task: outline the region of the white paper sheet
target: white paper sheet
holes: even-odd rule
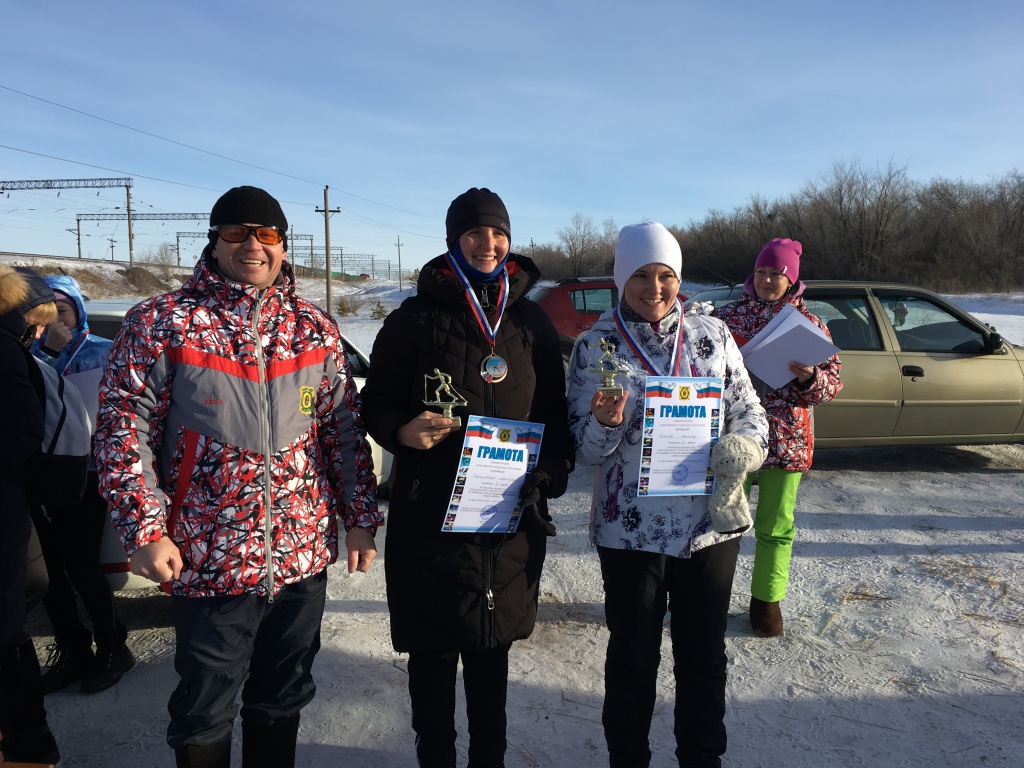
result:
[[[795,361],[807,366],[816,366],[841,350],[828,340],[825,333],[792,305],[788,305],[748,343],[741,348],[745,363],[749,371],[774,389],[778,389],[794,379],[788,363]]]

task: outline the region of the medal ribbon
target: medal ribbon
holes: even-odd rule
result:
[[[654,363],[640,345],[628,327],[621,313],[621,303],[616,308],[614,315],[615,322],[621,335],[634,354],[643,364],[650,375],[656,376],[660,375],[679,376],[679,372],[681,357],[680,352],[683,323],[683,316],[681,304],[677,297],[675,304],[679,314],[679,319],[668,373],[663,373],[655,368]]]
[[[497,300],[497,311],[495,323],[492,328],[480,302],[473,290],[470,282],[449,252],[444,255],[448,263],[462,284],[468,301],[478,324],[490,345],[492,354],[495,346],[498,330],[508,301],[509,287],[509,280],[507,267],[502,268],[500,276],[499,290]]]

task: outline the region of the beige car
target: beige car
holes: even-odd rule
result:
[[[808,310],[827,324],[834,343],[841,348],[843,390],[834,401],[814,409],[815,447],[823,448],[926,444],[983,444],[1024,442],[1024,348],[1005,341],[996,331],[940,296],[921,288],[891,283],[809,280],[803,296]],[[711,302],[717,309],[742,295],[742,285],[705,290],[691,297],[690,302]]]

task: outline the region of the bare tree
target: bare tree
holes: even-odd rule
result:
[[[595,252],[593,268],[596,274],[605,275],[611,275],[613,271],[615,249],[617,242],[619,229],[613,218],[607,218],[602,223],[602,230],[595,245]]]
[[[548,280],[560,280],[570,276],[568,260],[559,248],[552,244],[532,244],[528,252],[537,267],[540,271],[543,279]]]
[[[569,225],[556,233],[568,262],[570,276],[575,277],[586,275],[595,258],[599,240],[599,236],[591,218],[577,211],[573,216]]]
[[[906,256],[909,225],[913,217],[914,185],[907,177],[905,168],[896,166],[890,161],[886,168],[871,172],[864,169],[856,162],[835,162],[831,173],[818,182],[809,182],[799,194],[802,203],[809,209],[813,223],[809,238],[820,256],[829,260],[821,265],[833,268],[844,265],[848,271],[852,265],[853,277],[877,277],[890,265],[898,262]]]
[[[174,270],[177,266],[177,254],[173,245],[165,242],[160,244],[155,250],[149,249],[140,255],[140,261],[159,267],[160,274],[165,281],[170,279]]]
[[[695,281],[739,282],[749,275],[761,246],[773,237],[791,237],[802,242],[801,276],[806,278],[867,279],[915,283],[946,292],[1017,289],[1024,285],[1024,174],[1016,169],[986,184],[937,178],[924,185],[908,178],[907,169],[891,162],[868,169],[857,160],[833,163],[831,170],[790,196],[772,200],[756,194],[746,204],[731,211],[710,210],[702,220],[669,228],[682,244],[684,276]],[[611,270],[617,232],[612,219],[606,220],[599,232],[591,218],[578,211],[568,226],[557,233],[559,245],[535,246],[536,260],[547,279],[605,273]]]

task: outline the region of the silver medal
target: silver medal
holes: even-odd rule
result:
[[[508,371],[508,366],[505,360],[501,357],[495,354],[491,354],[482,361],[480,368],[481,375],[485,382],[493,384],[501,382],[506,378]]]

